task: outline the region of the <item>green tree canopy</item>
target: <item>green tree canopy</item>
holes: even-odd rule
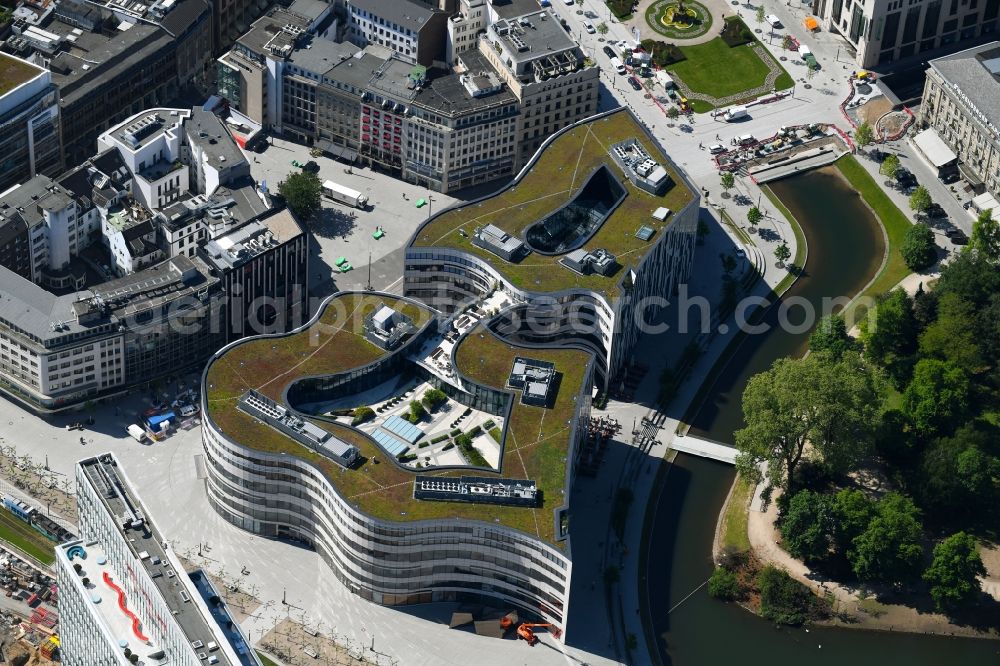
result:
[[[868,122],[862,122],[855,130],[855,142],[861,149],[873,143],[874,139],[874,132],[871,126]]]
[[[912,300],[904,290],[898,288],[880,298],[878,303],[860,323],[860,338],[864,346],[865,358],[883,367],[893,379],[897,387],[904,385],[908,379],[913,355],[916,351],[917,333]]]
[[[993,217],[991,208],[981,211],[973,225],[972,234],[969,243],[966,247],[966,251],[975,251],[980,253],[989,261],[993,263],[1000,261],[1000,224]]]
[[[786,492],[795,487],[795,471],[803,456],[807,444],[811,446],[816,458],[834,471],[848,471],[867,451],[877,424],[883,400],[883,390],[878,376],[862,363],[858,354],[847,354],[839,361],[824,353],[815,353],[801,359],[778,359],[770,369],[751,378],[743,395],[743,409],[747,426],[735,433],[738,472],[745,477],[758,482],[762,480],[759,463],[768,462],[765,499],[769,498],[772,487],[782,487]]]
[[[962,426],[950,437],[939,438],[927,446],[921,457],[921,473],[917,484],[918,498],[927,513],[934,515],[944,521],[954,522],[955,517],[960,516],[966,521],[987,522],[997,511],[997,505],[1000,500],[1000,460],[997,456],[997,444],[1000,440],[1000,429],[986,422],[976,422]]]
[[[308,220],[320,208],[322,187],[321,182],[316,174],[304,171],[297,171],[289,174],[278,186],[278,191],[294,214],[304,220]]]
[[[854,540],[866,530],[876,512],[876,504],[859,490],[844,488],[834,495],[831,502],[831,508],[834,518],[834,526],[833,537],[838,550],[845,552],[850,548]]]
[[[774,255],[777,261],[780,265],[784,265],[791,257],[791,252],[786,242],[782,242],[774,251]]]
[[[897,155],[889,153],[880,165],[880,172],[889,178],[894,178],[901,165]]]
[[[913,376],[903,395],[903,409],[918,432],[926,438],[950,434],[957,425],[964,422],[970,410],[970,385],[967,373],[952,362],[927,358],[919,360],[915,367]]]
[[[885,495],[877,504],[876,514],[862,533],[853,540],[853,546],[848,552],[848,558],[856,575],[863,581],[899,584],[913,580],[919,575],[923,554],[921,545],[922,529],[920,511],[907,496],[892,492]]]
[[[930,207],[932,202],[930,194],[926,187],[921,185],[916,188],[909,198],[909,205],[912,210],[919,214],[925,213]]]
[[[972,305],[954,293],[946,293],[937,299],[935,320],[929,323],[919,338],[919,350],[922,357],[930,357],[952,362],[971,375],[983,370],[984,361],[972,323],[977,318]]]
[[[758,23],[762,23],[765,19],[766,11],[763,5],[758,5],[755,11],[755,18]]]
[[[758,207],[754,206],[749,209],[747,214],[747,218],[750,225],[755,228],[760,222],[764,216],[762,212]]]
[[[935,264],[937,257],[937,251],[933,231],[924,224],[917,223],[910,226],[907,230],[900,248],[900,252],[908,268],[912,271],[920,272]]]
[[[834,358],[839,360],[846,352],[855,348],[855,341],[847,332],[846,323],[843,317],[839,315],[830,315],[822,318],[810,336],[809,349],[813,352],[827,352]]]
[[[780,529],[785,548],[791,555],[808,563],[824,559],[829,554],[835,524],[831,498],[825,495],[807,490],[798,491],[791,499],[780,523]]]
[[[932,563],[924,573],[923,578],[931,587],[930,592],[939,611],[951,610],[974,601],[981,591],[981,584],[978,577],[986,575],[986,571],[976,546],[975,538],[963,532],[958,532],[941,541],[934,547]]]
[[[720,182],[724,190],[727,191],[735,186],[735,177],[733,173],[729,171],[723,171],[720,176]]]

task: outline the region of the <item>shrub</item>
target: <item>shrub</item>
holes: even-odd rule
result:
[[[814,599],[810,592],[802,585],[790,577],[784,570],[768,565],[758,573],[757,582],[761,597],[761,615],[766,619],[776,623],[797,626],[807,621],[814,612]]]
[[[457,428],[451,430],[449,434],[452,437],[456,437],[462,434],[461,430]]]
[[[450,435],[448,434],[444,434],[439,436],[432,439],[431,442],[432,444],[441,442],[442,441],[449,439]]]
[[[441,405],[447,401],[447,395],[439,389],[431,388],[426,391],[423,396],[421,401],[423,405],[427,410],[432,412],[437,410]]]
[[[486,467],[490,467],[489,463],[483,457],[480,453],[472,444],[472,437],[467,434],[463,434],[454,439],[456,443],[469,463],[474,466]]]
[[[749,43],[755,40],[751,31],[742,20],[736,17],[726,18],[721,34],[722,40],[730,47],[734,47]]]
[[[442,449],[444,451],[450,450],[450,449],[454,448],[455,444],[452,442],[447,443]]]
[[[900,252],[908,268],[912,271],[919,272],[933,265],[937,258],[937,249],[935,244],[934,233],[925,225],[918,223],[910,226],[907,230],[900,248]]]
[[[353,411],[353,417],[351,422],[352,426],[356,426],[374,418],[375,412],[369,407],[359,407]]]
[[[631,16],[632,12],[633,0],[607,0],[606,3],[610,10],[619,20],[623,20]]]
[[[498,443],[501,443],[502,439],[502,432],[500,428],[493,426],[489,431],[490,436]]]
[[[428,442],[420,442],[422,443],[418,444],[418,448],[426,448],[428,447],[430,443]]]
[[[489,419],[483,423],[483,428],[488,431],[492,429],[496,426],[495,422],[491,419]]]
[[[471,414],[472,413],[472,409],[471,407],[467,407],[463,412],[463,416],[467,416]]]
[[[673,44],[650,39],[641,40],[640,44],[644,51],[650,53],[653,64],[661,68],[673,64],[683,61],[686,57],[680,48]]]
[[[410,462],[417,459],[417,455],[415,454],[402,453],[397,456],[397,460],[400,462]]]
[[[474,438],[481,434],[483,430],[482,430],[481,426],[476,425],[478,426],[473,427],[469,432],[469,436]]]
[[[714,571],[708,582],[708,592],[711,597],[725,601],[733,601],[743,597],[743,591],[740,585],[736,574],[723,567],[717,567]]]

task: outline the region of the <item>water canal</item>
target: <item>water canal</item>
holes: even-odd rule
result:
[[[896,664],[919,665],[1000,663],[1000,642],[830,628],[780,629],[733,604],[725,604],[711,599],[703,588],[692,594],[709,576],[713,568],[711,552],[717,517],[734,477],[732,466],[682,454],[677,457],[660,496],[655,501],[656,513],[650,545],[646,583],[659,659],[665,664],[696,666],[735,663],[780,666],[851,664],[855,666]],[[861,290],[879,269],[885,249],[879,223],[832,166],[773,183],[771,188],[801,224],[810,249],[804,274],[783,297],[804,299],[818,309],[825,297],[852,295]],[[803,353],[810,331],[792,332],[775,327],[778,308],[772,308],[765,319],[772,327],[768,334],[748,337],[718,377],[706,401],[693,420],[693,431],[715,440],[732,443],[732,433],[743,424],[740,396],[750,376],[769,367],[777,358]],[[801,320],[801,313],[788,317],[793,323]]]

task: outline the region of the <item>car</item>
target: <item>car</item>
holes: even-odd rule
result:
[[[746,254],[744,250],[739,248],[735,250],[735,254],[738,258],[742,259],[746,259]]]
[[[303,171],[314,174],[318,174],[320,170],[319,165],[314,161],[310,160],[301,167]]]
[[[773,28],[777,29],[783,27],[783,26],[780,20],[776,15],[772,14],[765,15],[765,19],[769,24]]]
[[[615,51],[611,46],[605,45],[602,50],[610,58],[614,58],[618,56],[618,55]]]
[[[959,178],[959,174],[955,172],[951,172],[939,177],[943,184],[951,184],[956,182]]]
[[[629,84],[634,90],[638,91],[642,91],[642,86],[638,80],[635,76],[629,76],[627,80]]]
[[[968,244],[969,239],[965,232],[960,229],[955,228],[947,234],[953,244],[963,246]]]
[[[597,13],[590,10],[584,12],[584,16],[588,19],[595,20],[593,19],[598,19],[599,17]]]
[[[589,34],[593,34],[597,31],[596,30],[593,24],[589,21],[585,21],[584,24],[585,31]]]
[[[575,4],[575,0],[564,0],[564,4],[568,5],[566,6],[571,6]]]
[[[709,146],[708,151],[713,155],[722,153],[727,151],[727,148],[720,144],[716,144]]]
[[[930,205],[926,212],[927,218],[933,218],[938,219],[947,217],[947,213],[939,204],[935,202]]]

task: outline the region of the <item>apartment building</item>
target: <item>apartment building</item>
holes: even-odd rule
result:
[[[395,0],[388,2],[377,0],[347,0],[347,8],[349,15],[346,34],[348,39],[360,47],[376,44],[389,48],[403,61],[430,67],[435,60],[442,60],[445,54],[448,14],[435,8],[429,4],[410,0]]]
[[[54,176],[62,169],[62,149],[60,127],[59,95],[50,72],[27,61],[4,53],[0,53],[0,70],[3,74],[0,84],[0,193],[38,174]]]
[[[457,57],[469,51],[478,49],[479,33],[485,29],[489,19],[489,15],[486,0],[460,0],[457,12],[448,18],[447,28],[446,63],[455,65]]]
[[[857,65],[862,68],[875,68],[942,49],[953,50],[966,43],[998,33],[1000,9],[1000,0],[813,0],[812,12],[821,20],[824,29],[839,33],[847,42]]]
[[[541,10],[513,18],[501,18],[489,25],[480,39],[480,51],[494,67],[520,102],[520,115],[517,166],[524,164],[549,136],[563,128],[597,112],[599,91],[599,68],[594,64],[587,65],[583,51],[548,11]]]
[[[167,663],[182,666],[201,666],[206,663],[221,666],[260,666],[260,660],[208,577],[200,570],[187,572],[165,536],[161,533],[113,454],[108,453],[78,462],[75,472],[81,538],[56,547],[56,568],[59,591],[61,662],[69,666],[124,666]]]
[[[960,160],[959,169],[963,177],[978,192],[986,191],[996,199],[1000,199],[1000,42],[996,41],[929,61],[918,121],[934,132]]]

